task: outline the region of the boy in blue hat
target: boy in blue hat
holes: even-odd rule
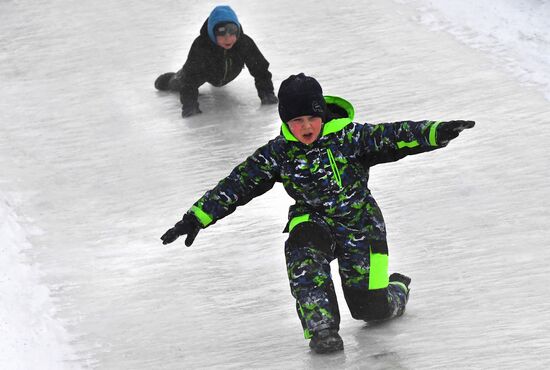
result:
[[[224,86],[238,76],[245,65],[255,80],[255,85],[262,104],[276,104],[278,100],[273,91],[272,76],[268,69],[269,64],[252,39],[244,33],[235,13],[229,6],[217,6],[213,10],[201,28],[200,34],[193,43],[189,52],[187,60],[181,69],[177,73],[171,72],[160,75],[155,82],[155,86],[158,90],[179,92],[182,105],[182,117],[186,117],[201,113],[198,102],[198,88],[206,82],[217,87]]]
[[[343,341],[339,334],[340,316],[330,270],[330,261],[337,259],[345,299],[353,318],[366,321],[384,320],[403,315],[409,295],[410,278],[399,273],[389,274],[385,223],[381,212],[368,187],[369,170],[372,165],[396,161],[410,155],[430,151],[444,147],[463,130],[474,127],[474,121],[409,121],[375,124],[361,124],[353,122],[354,110],[351,104],[342,98],[323,95],[322,88],[316,80],[301,73],[284,80],[279,90],[279,114],[282,120],[281,134],[257,150],[214,187],[197,200],[178,223],[161,237],[163,244],[171,243],[182,235],[187,235],[185,245],[191,245],[198,232],[233,212],[236,208],[271,189],[275,182],[282,182],[286,191],[296,202],[289,209],[289,219],[285,229],[289,236],[285,244],[286,265],[292,294],[296,300],[296,308],[306,337],[315,352],[322,353],[343,350]]]

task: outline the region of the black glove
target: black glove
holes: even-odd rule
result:
[[[188,213],[183,216],[182,220],[176,223],[174,227],[165,232],[161,237],[164,245],[171,243],[176,240],[179,236],[184,235],[188,235],[185,241],[185,245],[190,247],[201,228],[199,222],[195,216]]]
[[[278,103],[278,99],[274,94],[273,92],[268,92],[260,94],[261,105],[269,105],[276,104]]]
[[[437,140],[439,145],[444,146],[448,144],[452,140],[459,136],[459,133],[465,129],[473,128],[476,122],[472,121],[457,120],[451,121],[441,122],[437,127]]]
[[[182,118],[190,117],[190,116],[202,113],[203,112],[199,109],[199,105],[197,101],[187,105],[183,105],[182,108]]]

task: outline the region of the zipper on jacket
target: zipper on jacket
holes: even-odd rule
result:
[[[225,69],[223,78],[221,83],[223,86],[223,84],[226,80],[229,68],[229,59],[227,56],[227,50],[224,50],[224,59]]]
[[[329,147],[328,149],[327,147],[327,153],[332,170],[334,179],[341,189],[343,187],[341,178],[339,170],[336,162],[332,152]]]

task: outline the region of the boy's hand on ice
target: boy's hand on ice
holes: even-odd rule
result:
[[[193,103],[188,105],[182,106],[182,118],[186,118],[194,115],[202,113],[202,112],[199,108],[199,106],[197,102]]]
[[[261,94],[260,98],[262,106],[263,105],[269,105],[276,104],[278,103],[278,99],[274,94],[273,92],[267,92],[269,93],[265,93]]]
[[[185,242],[185,246],[191,246],[195,238],[200,230],[200,226],[198,221],[194,215],[190,214],[185,214],[181,221],[177,222],[174,227],[165,232],[161,237],[164,245],[171,243],[176,240],[179,236],[183,235],[187,235]]]
[[[456,120],[454,121],[450,121],[442,122],[438,125],[437,130],[437,136],[439,145],[445,146],[450,141],[454,139],[459,136],[460,132],[466,129],[473,128],[476,122],[472,121]]]

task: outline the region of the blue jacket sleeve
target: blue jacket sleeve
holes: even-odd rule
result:
[[[272,188],[275,182],[280,181],[279,168],[271,147],[269,143],[257,150],[243,162],[234,168],[230,174],[219,182],[214,188],[208,191],[193,205],[189,211],[195,215],[199,220],[203,228],[215,223],[218,220],[232,213],[238,206],[246,204],[253,198],[263,194]]]

